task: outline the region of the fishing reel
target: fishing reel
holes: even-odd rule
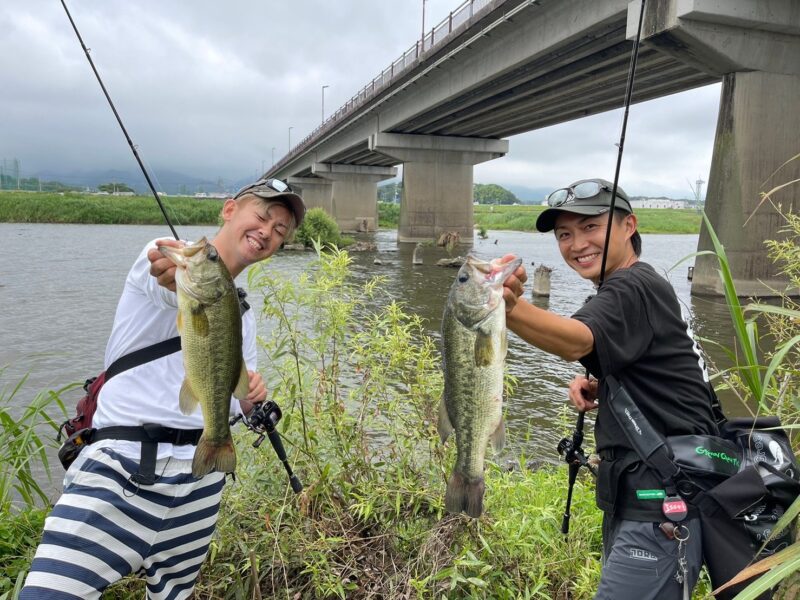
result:
[[[591,465],[579,441],[576,445],[576,439],[565,437],[560,440],[556,448],[559,455],[563,456],[564,460],[567,464],[574,465],[585,466],[592,474],[596,476],[595,468]]]
[[[260,435],[252,444],[254,448],[258,448],[269,434],[274,431],[278,423],[282,417],[282,412],[279,406],[273,401],[266,401],[255,405],[253,409],[248,416],[240,414],[230,420],[231,427],[240,421],[250,430]]]
[[[580,413],[579,417],[579,421],[571,437],[565,437],[560,440],[556,448],[559,455],[563,456],[565,462],[569,465],[579,467],[583,466],[587,468],[593,476],[597,475],[595,467],[591,464],[582,447],[583,439],[583,419],[584,413]]]
[[[303,485],[291,469],[279,434],[275,429],[282,416],[282,412],[279,406],[272,400],[256,404],[248,416],[240,414],[230,420],[231,427],[240,420],[250,430],[260,435],[252,444],[254,448],[258,448],[264,441],[265,437],[269,439],[279,459],[282,463],[289,477],[291,488],[295,494],[299,494],[303,489]]]

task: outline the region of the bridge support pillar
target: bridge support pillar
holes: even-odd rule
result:
[[[318,208],[323,208],[329,215],[333,216],[332,199],[332,182],[326,179],[314,177],[290,177],[287,181],[292,187],[299,190],[307,209]]]
[[[724,245],[737,291],[742,296],[770,296],[786,291],[788,280],[778,273],[779,268],[768,256],[764,240],[785,238],[780,231],[785,221],[773,205],[767,202],[759,206],[761,194],[781,184],[800,179],[800,159],[794,160],[770,177],[784,163],[799,152],[798,137],[800,130],[800,111],[797,107],[800,96],[800,76],[783,75],[756,71],[727,74],[724,79],[705,210],[718,236]],[[716,257],[700,255],[696,259],[691,292],[696,295],[720,295],[724,293],[718,271],[719,266]],[[772,200],[787,212],[796,212],[800,207],[800,183],[795,183],[775,193]],[[713,249],[708,231],[703,226],[698,245],[698,251]]]
[[[376,231],[378,223],[377,204],[377,182],[397,176],[396,167],[388,167],[322,163],[313,163],[311,172],[318,177],[329,182],[331,190],[330,198],[331,208],[330,213],[336,220],[341,230],[345,232]]]
[[[457,231],[464,240],[471,240],[473,236],[473,165],[504,156],[508,151],[508,140],[383,133],[370,136],[369,149],[403,161],[403,187],[398,234],[398,241],[405,242],[423,241],[438,237],[444,231]]]
[[[800,72],[800,6],[791,0],[740,0],[725,2],[714,0],[663,0],[647,4],[643,34],[645,44],[705,72],[722,77],[723,83],[705,210],[713,227],[724,245],[738,293],[743,296],[771,296],[786,290],[788,281],[768,257],[763,241],[786,238],[780,229],[785,221],[770,202],[760,205],[761,194],[777,186],[800,178],[800,158],[780,167],[798,153]],[[697,256],[691,292],[696,295],[722,295],[716,257]],[[775,193],[772,198],[785,212],[800,209],[800,184],[795,183]],[[627,37],[634,38],[640,2],[629,3]],[[698,251],[712,250],[710,234],[703,227],[698,244]]]

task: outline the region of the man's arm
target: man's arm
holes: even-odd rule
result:
[[[594,346],[594,338],[591,330],[583,323],[575,319],[563,317],[532,305],[522,298],[527,275],[525,268],[521,266],[504,281],[503,294],[506,306],[506,323],[508,328],[529,343],[545,351],[569,361],[576,361],[592,352]],[[507,262],[514,259],[516,255],[510,254],[502,257],[501,262]]]
[[[594,337],[589,327],[576,319],[559,316],[549,311],[537,307],[518,297],[506,315],[507,327],[527,342],[549,353],[554,354],[568,361],[578,360],[591,353],[594,346]]]

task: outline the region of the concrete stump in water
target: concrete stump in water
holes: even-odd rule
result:
[[[422,246],[422,244],[418,242],[414,249],[412,256],[412,265],[419,265],[423,264],[423,260],[419,254]]]
[[[540,296],[549,297],[551,289],[551,274],[554,269],[540,264],[534,271],[533,288],[532,292],[533,296]]]

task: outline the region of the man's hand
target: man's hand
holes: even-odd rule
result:
[[[528,278],[524,267],[521,265],[503,282],[503,296],[505,301],[506,313],[511,312],[517,303],[517,299],[523,294],[523,287]],[[500,261],[501,265],[510,262],[517,258],[515,254],[506,254]]]
[[[173,261],[163,255],[156,247],[148,251],[147,258],[151,263],[150,274],[156,278],[159,285],[173,292],[176,292],[175,275],[177,267]],[[156,246],[169,246],[178,248],[186,246],[184,242],[173,239],[162,239],[156,241]]]
[[[240,404],[242,411],[245,415],[249,415],[253,409],[255,404],[263,403],[267,396],[267,390],[261,374],[257,372],[248,370],[249,380],[249,391],[246,399],[240,400]]]
[[[576,407],[579,412],[584,412],[598,408],[597,398],[598,388],[598,380],[579,375],[570,383],[568,390],[568,396],[571,403]]]

